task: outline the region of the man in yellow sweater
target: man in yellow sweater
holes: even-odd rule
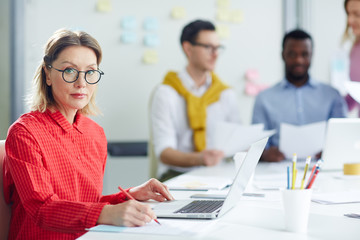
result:
[[[212,166],[218,164],[224,156],[223,151],[213,148],[215,127],[217,123],[223,121],[239,123],[240,117],[238,103],[234,91],[221,81],[213,71],[219,54],[223,47],[212,23],[207,21],[197,20],[185,26],[182,32],[180,41],[183,50],[188,60],[187,66],[180,72],[169,71],[160,86],[155,90],[151,105],[151,118],[154,149],[155,154],[159,161],[158,175],[163,181],[199,166]]]

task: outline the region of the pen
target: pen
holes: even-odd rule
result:
[[[309,180],[311,179],[314,173],[317,166],[315,164],[312,169],[311,173],[309,177]],[[308,186],[309,182],[308,180],[308,184],[307,184]]]
[[[306,160],[305,169],[304,168],[304,173],[301,184],[301,189],[304,189],[304,184],[308,168],[309,165],[311,161],[311,156],[308,156]]]
[[[296,153],[293,154],[292,165],[292,188],[290,189],[295,189],[296,173],[296,165],[297,157]]]
[[[291,167],[287,166],[287,189],[290,189],[290,175],[289,177],[290,173],[290,168]]]
[[[315,172],[312,177],[313,178],[309,179],[309,182],[307,186],[306,185],[306,189],[310,189],[312,186],[319,171],[319,167],[317,165]]]
[[[130,195],[131,194],[126,191],[120,186],[118,186],[118,189],[124,193],[128,198],[136,201],[136,199]],[[160,225],[161,225],[159,221],[155,218],[154,221]]]

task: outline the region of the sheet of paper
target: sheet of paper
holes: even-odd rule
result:
[[[292,158],[293,154],[296,153],[299,158],[305,158],[308,156],[314,156],[321,151],[324,145],[325,137],[326,125],[326,121],[299,126],[292,125],[290,124],[282,123],[280,127],[280,141],[279,146],[280,150],[285,156],[288,159]]]
[[[181,175],[177,177],[172,179],[171,179],[165,183],[171,190],[209,190],[211,189],[216,190],[220,190],[232,184],[232,179],[228,177],[213,177],[201,176]]]
[[[230,157],[234,155],[238,152],[245,151],[249,148],[251,144],[265,137],[273,135],[275,132],[274,130],[268,131],[263,131],[263,124],[245,125],[238,124],[226,122],[222,122],[216,125],[214,144],[214,148],[224,151],[226,157]]]
[[[360,191],[345,191],[344,192],[340,192],[320,193],[313,193],[312,196],[312,201],[315,202],[322,204],[336,204],[355,203],[359,203],[360,201]]]
[[[159,219],[160,225],[153,221],[141,227],[122,227],[107,225],[98,225],[87,230],[90,230],[88,231],[107,232],[135,233],[138,234],[146,234],[169,235],[180,235],[184,236],[197,235],[203,233],[217,221],[205,220],[185,220],[163,219]]]
[[[344,84],[346,89],[353,99],[360,103],[360,82],[349,81],[345,81],[345,83]]]

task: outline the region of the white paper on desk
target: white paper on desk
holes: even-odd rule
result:
[[[187,174],[185,175],[181,175],[177,177],[171,179],[166,182],[166,184],[170,190],[220,190],[232,184],[232,180],[230,177],[226,177],[196,176],[192,176]]]
[[[279,146],[280,150],[285,156],[288,159],[292,158],[293,154],[296,153],[299,158],[305,158],[308,156],[314,156],[321,151],[324,145],[325,137],[326,126],[326,122],[325,121],[321,122],[313,123],[300,126],[291,125],[291,124],[282,123],[280,127],[280,139]]]
[[[358,102],[359,104],[360,102],[360,82],[349,81],[345,81],[344,85],[346,89],[352,98]]]
[[[315,202],[322,204],[337,204],[356,203],[360,203],[360,191],[343,191],[345,192],[341,192],[321,193],[313,193],[312,197],[312,201]]]
[[[263,130],[265,126],[262,124],[244,125],[233,123],[225,122],[221,122],[216,125],[214,141],[214,148],[224,151],[225,157],[232,157],[235,153],[247,150],[251,144],[266,137],[273,135],[275,132],[275,130],[271,130],[267,131]]]
[[[205,231],[217,221],[202,220],[204,221],[198,220],[194,221],[190,220],[159,219],[160,225],[152,221],[144,226],[140,227],[123,227],[108,225],[98,225],[87,230],[91,231],[102,232],[112,232],[127,233],[146,234],[169,235],[180,235],[187,236],[200,234]]]

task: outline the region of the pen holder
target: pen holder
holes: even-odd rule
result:
[[[309,216],[309,212],[311,200],[312,189],[302,189],[304,190],[297,189],[293,190],[289,189],[282,189],[282,198],[283,202],[284,212],[285,227],[287,231],[299,233],[306,233],[307,229]]]

